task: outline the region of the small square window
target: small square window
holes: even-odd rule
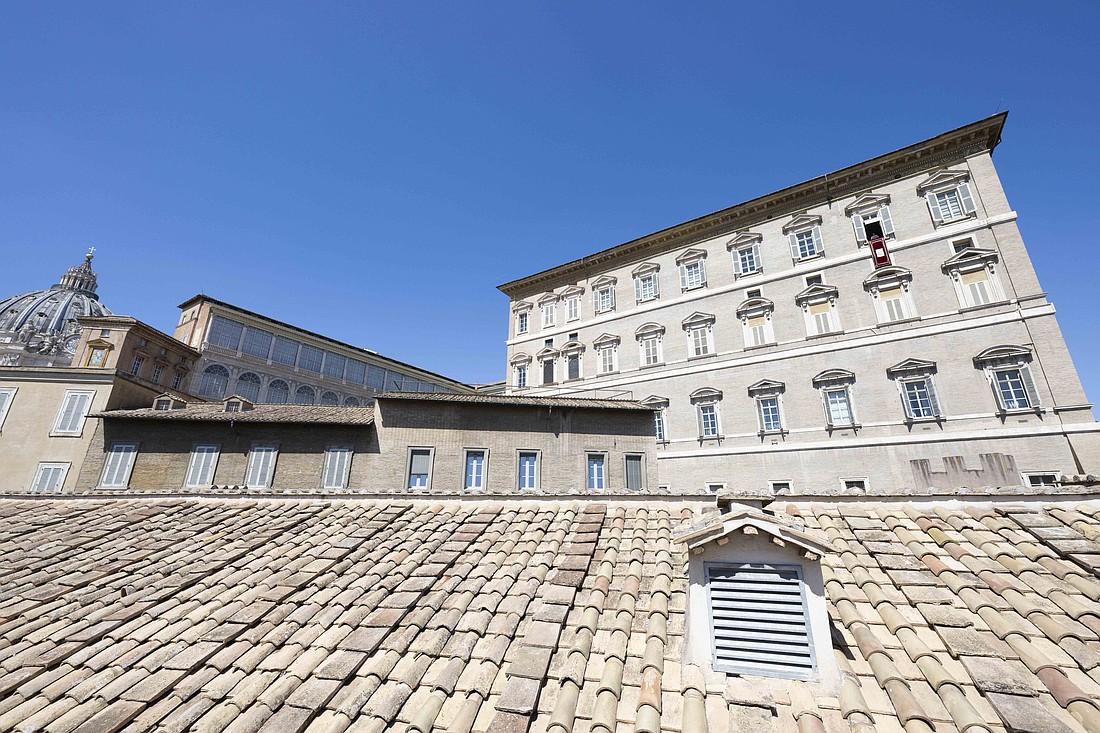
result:
[[[1033,487],[1056,487],[1060,485],[1060,480],[1057,472],[1028,472],[1023,474],[1027,485]]]
[[[746,299],[758,298],[762,297],[762,289],[751,289],[746,292]]]
[[[774,480],[769,482],[769,485],[772,491],[777,493],[784,492],[791,492],[793,484],[788,480]]]
[[[713,494],[717,494],[726,489],[726,483],[706,483],[706,489],[707,493]]]
[[[841,487],[844,491],[866,493],[868,486],[868,482],[866,478],[842,478],[840,481]]]
[[[823,275],[819,274],[805,276],[805,284],[807,287],[818,284],[824,284]]]

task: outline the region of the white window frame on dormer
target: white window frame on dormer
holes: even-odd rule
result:
[[[679,270],[681,293],[707,287],[706,263],[707,251],[698,249],[688,249],[679,255],[675,260]]]
[[[594,310],[596,314],[611,312],[615,310],[615,293],[616,279],[609,276],[604,276],[599,278],[592,283],[593,300]]]
[[[993,391],[999,414],[1003,417],[1009,414],[1024,413],[1033,413],[1040,414],[1044,411],[1041,397],[1031,367],[1033,360],[1033,352],[1027,347],[1016,345],[1000,345],[985,350],[974,358],[975,367],[982,369]],[[1021,405],[1021,398],[1026,403]]]
[[[803,214],[795,217],[783,227],[783,233],[788,236],[792,257],[795,262],[802,262],[824,256],[825,252],[821,232],[822,217]],[[807,234],[811,247],[807,252],[803,252],[803,243]]]
[[[994,250],[971,248],[963,250],[943,263],[941,268],[951,279],[961,308],[976,308],[1005,301],[1007,297],[998,276],[999,256]],[[988,300],[982,303],[976,294],[983,292]],[[975,287],[981,283],[981,288]]]
[[[889,240],[895,238],[895,233],[889,209],[890,199],[889,194],[879,194],[867,193],[858,197],[844,209],[845,214],[851,218],[858,246],[865,247],[870,239],[867,232],[867,225],[878,222],[884,240]]]
[[[887,266],[874,271],[863,283],[865,289],[872,298],[878,322],[884,324],[907,320],[917,317],[917,312],[911,289],[912,273],[903,267]]]
[[[731,255],[735,277],[739,278],[762,273],[763,269],[761,254],[762,235],[751,232],[741,232],[727,243],[727,248]],[[751,263],[746,263],[746,259],[751,260]]]
[[[970,186],[970,174],[966,171],[941,170],[931,176],[917,187],[918,193],[924,197],[934,224],[938,227],[977,216],[976,206]],[[954,196],[953,205],[945,207],[945,199]]]

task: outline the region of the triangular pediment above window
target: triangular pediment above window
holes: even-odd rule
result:
[[[514,366],[518,366],[528,364],[532,361],[532,357],[528,353],[521,352],[514,355],[510,358],[509,363]]]
[[[846,383],[850,383],[855,381],[855,374],[849,370],[841,369],[829,369],[821,372],[812,378],[812,383],[815,388],[825,384]]]
[[[752,245],[759,244],[763,238],[762,234],[747,231],[738,233],[730,240],[726,244],[727,249],[730,250]]]
[[[631,271],[631,275],[636,278],[652,273],[658,272],[661,266],[657,263],[648,262],[637,266]]]
[[[560,350],[563,355],[567,355],[583,353],[587,347],[584,344],[578,341],[572,340],[563,344]]]
[[[770,394],[779,393],[785,391],[785,383],[779,381],[767,379],[763,379],[753,384],[748,387],[748,395],[753,396],[763,394]]]
[[[866,193],[857,197],[855,200],[845,207],[844,212],[846,216],[850,216],[855,213],[870,213],[890,204],[890,194],[880,194]]]
[[[712,401],[722,399],[723,395],[722,391],[709,387],[703,387],[694,391],[689,395],[689,399],[693,401]]]
[[[233,395],[223,400],[224,410],[228,412],[245,411],[253,409],[254,403],[247,399],[238,395]]]
[[[527,301],[517,301],[512,306],[512,312],[517,313],[526,312],[532,310],[534,306],[533,304]]]
[[[744,300],[737,308],[736,313],[739,318],[749,314],[774,311],[774,302],[769,299],[762,297],[755,297]]]
[[[891,285],[903,283],[911,281],[913,277],[911,271],[905,268],[898,266],[886,266],[873,271],[863,283],[865,289],[881,289],[886,285]]]
[[[597,278],[591,282],[591,286],[593,289],[597,289],[608,286],[612,286],[616,284],[617,280],[614,276],[604,275]]]
[[[957,185],[961,182],[969,179],[970,175],[968,171],[951,170],[945,169],[934,173],[917,186],[917,191],[922,194],[927,191],[939,189]]]
[[[890,367],[886,371],[888,377],[892,378],[903,375],[922,374],[930,374],[936,372],[936,362],[915,358],[909,358]]]
[[[839,293],[838,289],[834,286],[818,283],[809,286],[802,291],[796,296],[795,301],[800,306],[806,303],[823,301],[837,298]]]
[[[538,360],[543,361],[556,358],[559,356],[560,352],[555,349],[547,347],[537,352],[536,357]]]
[[[783,226],[782,230],[784,234],[789,234],[793,232],[807,229],[815,226],[819,226],[822,222],[822,217],[815,215],[811,215],[807,213],[803,213],[795,216]]]
[[[636,337],[640,337],[652,335],[662,335],[666,330],[664,326],[655,322],[648,322],[638,327],[635,332]]]
[[[550,304],[557,303],[560,298],[557,294],[553,293],[549,293],[540,297],[537,302],[539,306],[544,306]]]
[[[585,292],[585,288],[575,285],[565,288],[560,294],[560,298],[565,299],[581,295]]]
[[[957,269],[968,269],[968,265],[981,266],[988,262],[998,262],[999,256],[995,250],[973,247],[967,247],[946,260],[941,267],[945,272]]]
[[[639,402],[644,405],[655,408],[667,407],[670,402],[668,398],[654,395],[651,395],[639,401]]]
[[[696,311],[682,321],[682,327],[687,328],[693,326],[709,324],[714,322],[716,318],[713,314],[709,314]]]
[[[989,362],[1006,360],[1020,362],[1029,361],[1032,357],[1032,351],[1026,347],[1018,345],[999,345],[986,349],[974,357],[975,364],[980,365]]]
[[[690,551],[734,534],[763,534],[771,536],[780,546],[792,545],[818,560],[832,549],[826,536],[780,520],[776,517],[748,507],[737,507],[726,513],[712,513],[700,522],[677,529],[673,536],[674,541],[686,544]]]
[[[621,340],[620,336],[604,333],[593,341],[594,347],[598,348],[608,346],[613,346],[619,344]]]
[[[696,261],[707,258],[707,253],[705,250],[693,248],[689,248],[676,257],[675,262],[680,265]]]

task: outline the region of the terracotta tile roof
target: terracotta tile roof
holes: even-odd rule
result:
[[[1100,513],[1098,506],[919,508],[908,505],[811,505],[795,513],[831,544],[824,572],[844,682],[837,696],[824,696],[812,683],[718,674],[685,662],[686,552],[672,532],[702,517],[680,501],[625,505],[578,502],[441,502],[179,499],[0,501],[0,730],[139,731],[605,731],[918,732],[1093,731],[1100,729],[1100,583],[1096,575]]]
[[[444,402],[454,402],[505,405],[536,406],[570,408],[612,409],[652,411],[652,408],[633,400],[597,398],[523,396],[495,394],[420,393],[414,392],[385,392],[376,397],[381,400],[390,399]]]
[[[224,402],[210,403],[189,403],[185,408],[169,410],[157,410],[150,408],[105,411],[91,414],[90,417],[128,419],[221,422],[299,423],[363,425],[372,424],[374,417],[374,408],[287,404],[256,404],[252,408],[235,412],[226,412]]]

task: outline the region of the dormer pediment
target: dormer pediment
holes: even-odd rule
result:
[[[886,369],[888,378],[911,374],[930,374],[936,372],[936,362],[915,358],[908,358]]]
[[[539,361],[543,361],[556,358],[561,354],[557,349],[546,347],[536,353],[536,357]]]
[[[631,272],[632,277],[638,277],[659,271],[660,267],[659,263],[648,262],[637,266]]]
[[[816,388],[826,384],[847,383],[855,382],[855,373],[848,370],[836,368],[822,371],[813,377],[812,381],[812,385]]]
[[[712,324],[717,319],[714,315],[696,311],[682,321],[682,326],[685,328],[701,325]]]
[[[891,198],[889,194],[880,194],[866,193],[859,196],[844,209],[845,216],[850,216],[856,213],[865,213],[878,210],[885,206],[889,205]]]
[[[734,534],[767,535],[783,547],[788,544],[798,547],[804,552],[819,558],[830,551],[831,547],[828,538],[821,534],[790,523],[779,521],[776,517],[745,507],[734,509],[727,513],[712,513],[700,522],[677,529],[673,535],[673,540],[685,544],[694,553],[701,552],[703,546]]]
[[[982,365],[988,362],[1005,360],[1015,362],[1029,361],[1032,357],[1032,351],[1026,347],[1018,345],[998,345],[984,350],[973,358],[976,365]]]
[[[562,354],[566,355],[582,353],[586,350],[586,346],[582,343],[578,341],[572,340],[563,344],[560,350]]]
[[[591,288],[596,289],[608,286],[614,286],[618,280],[614,277],[609,275],[602,275],[591,282]]]
[[[512,308],[513,313],[518,313],[525,312],[529,311],[533,309],[533,304],[527,301],[520,301],[513,303]]]
[[[532,362],[532,358],[528,353],[521,352],[514,355],[510,358],[509,363],[514,366],[523,365]]]
[[[764,235],[747,231],[736,234],[732,239],[727,242],[726,247],[728,250],[761,243]]]
[[[648,322],[638,327],[635,332],[635,336],[640,338],[644,336],[653,335],[660,335],[664,333],[666,329],[663,325],[655,322]]]
[[[928,191],[956,186],[961,182],[969,179],[970,175],[968,171],[951,170],[945,169],[932,174],[931,176],[917,186],[917,191],[922,194]]]
[[[800,306],[806,303],[813,302],[818,302],[837,298],[839,293],[838,289],[834,286],[824,284],[820,283],[816,283],[807,287],[796,296],[795,301]]]
[[[881,289],[885,285],[893,285],[912,281],[912,275],[911,270],[898,266],[886,266],[873,271],[863,283],[865,289],[869,290],[876,289]]]
[[[782,227],[783,234],[787,234],[808,229],[814,226],[819,226],[822,222],[822,217],[815,215],[811,215],[807,213],[803,213],[795,216]]]
[[[655,408],[667,407],[670,402],[668,398],[655,395],[651,395],[639,401],[639,402],[644,405]]]
[[[605,333],[593,340],[593,344],[596,348],[607,346],[611,346],[619,344],[621,340],[620,336]]]
[[[675,260],[676,264],[680,265],[704,259],[708,256],[705,250],[694,248],[689,248],[678,255]]]
[[[222,400],[225,412],[241,412],[253,409],[254,403],[246,398],[235,394]]]
[[[549,293],[540,297],[537,302],[540,307],[556,303],[560,300],[559,295],[553,293]]]
[[[578,296],[583,294],[585,290],[582,286],[574,285],[564,289],[560,294],[562,299]]]
[[[751,314],[774,311],[774,302],[764,297],[754,297],[743,301],[737,308],[736,313],[738,317],[744,317]]]
[[[945,271],[956,269],[975,269],[989,262],[996,262],[1000,259],[996,250],[973,247],[967,247],[946,260],[941,267]]]
[[[763,379],[749,386],[748,391],[749,396],[754,396],[760,394],[770,394],[785,392],[785,383],[779,381],[768,379]]]
[[[710,400],[710,401],[722,399],[723,395],[722,391],[711,387],[703,387],[694,391],[689,395],[689,399],[693,401],[704,400]]]

